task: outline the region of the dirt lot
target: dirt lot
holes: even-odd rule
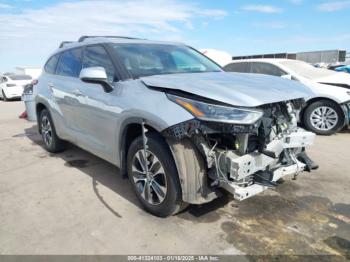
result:
[[[0,102],[0,254],[336,254],[350,258],[350,132],[346,131],[330,137],[317,137],[316,143],[309,151],[312,158],[321,166],[316,172],[301,174],[297,180],[286,179],[275,191],[271,190],[241,203],[228,197],[224,197],[204,206],[192,206],[180,215],[164,219],[154,217],[144,212],[140,207],[127,179],[121,177],[117,168],[106,162],[74,146],[62,154],[51,155],[43,149],[40,137],[36,132],[36,124],[17,118],[25,106],[20,102]]]

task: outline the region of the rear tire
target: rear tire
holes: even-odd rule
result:
[[[344,118],[344,114],[338,104],[328,100],[321,100],[311,104],[306,108],[304,116],[304,123],[306,128],[311,131],[319,135],[331,135],[339,131],[343,126]]]
[[[64,150],[66,146],[66,142],[62,140],[57,136],[53,122],[50,114],[48,110],[47,109],[43,109],[40,113],[39,124],[42,137],[44,144],[44,146],[46,150],[52,153],[56,153],[60,152]]]
[[[138,199],[144,208],[146,210],[154,215],[161,217],[166,217],[178,213],[186,206],[182,200],[182,192],[176,166],[168,145],[160,135],[153,133],[148,133],[147,136],[148,140],[147,161],[147,167],[150,172],[149,178],[147,179],[144,162],[143,144],[143,140],[142,136],[137,137],[130,146],[127,157],[127,164],[128,176]]]

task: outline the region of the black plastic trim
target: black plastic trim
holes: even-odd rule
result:
[[[337,83],[333,83],[319,82],[321,84],[329,85],[341,87],[345,88],[350,89],[350,85],[346,84]]]

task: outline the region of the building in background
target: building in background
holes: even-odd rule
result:
[[[348,64],[350,64],[350,53],[347,52],[346,55],[345,63]]]
[[[239,56],[235,56],[231,58],[234,60],[250,59],[263,58],[275,58],[292,59],[304,61],[312,64],[321,63],[333,64],[340,63],[345,63],[347,54],[345,50],[340,50],[336,49],[334,50],[312,51],[308,52],[288,53],[283,53],[261,54],[257,55]]]
[[[42,68],[40,67],[16,67],[16,74],[19,74],[30,75],[33,79],[37,79],[40,75],[42,71]]]
[[[299,60],[314,64],[317,63],[326,63],[330,64],[339,63],[344,63],[346,58],[346,50],[324,50],[326,51],[321,51],[301,52],[296,54],[296,59]]]
[[[233,56],[232,59],[233,60],[253,59],[269,58],[278,59],[296,59],[296,54],[294,53],[271,53],[269,54],[259,54],[255,55],[237,56]]]

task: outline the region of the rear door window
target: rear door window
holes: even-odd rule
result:
[[[243,63],[233,63],[229,64],[224,67],[224,70],[228,72],[248,73],[250,73],[250,63],[246,62],[241,62]]]
[[[52,74],[55,74],[55,72],[59,56],[59,54],[55,54],[57,55],[52,56],[47,62],[44,67],[45,72]]]
[[[272,64],[260,62],[253,62],[251,66],[251,72],[253,73],[270,75],[275,76],[279,76],[286,75],[287,73],[278,67]]]
[[[75,77],[79,77],[80,72],[82,67],[82,49],[80,48],[75,48],[63,52],[60,57],[57,67],[56,72],[56,74],[64,76]]]
[[[84,51],[83,68],[94,67],[103,67],[106,71],[108,79],[109,83],[110,82],[116,81],[116,71],[112,62],[111,59],[103,46],[99,45],[96,45],[92,46],[87,46]]]

